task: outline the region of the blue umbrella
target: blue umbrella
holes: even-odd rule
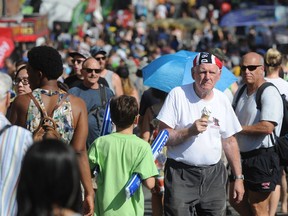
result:
[[[142,69],[143,75],[143,79],[144,85],[146,85],[163,91],[168,92],[175,87],[191,83],[195,80],[192,79],[191,71],[192,65],[193,60],[198,53],[199,52],[193,52],[182,50],[173,54],[167,54],[160,57],[156,59]],[[222,71],[220,80],[216,84],[216,88],[223,92],[227,88],[233,83],[238,80],[233,73],[225,67],[222,67]]]

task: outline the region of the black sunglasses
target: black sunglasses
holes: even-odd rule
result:
[[[93,71],[97,74],[101,73],[102,70],[100,69],[87,68],[83,68],[83,70],[84,70],[88,73],[92,73]]]
[[[76,59],[72,59],[71,61],[74,65],[76,61],[78,65],[79,64],[80,64],[84,61],[82,60]]]
[[[106,57],[105,56],[101,57],[97,57],[95,58],[97,61],[104,60],[102,61],[106,60]]]
[[[257,69],[256,68],[261,66],[263,65],[250,65],[246,66],[242,65],[241,67],[241,71],[246,71],[247,68],[249,71],[253,71]]]

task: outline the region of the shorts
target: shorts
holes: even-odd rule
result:
[[[279,178],[281,178],[281,174],[279,162],[279,157],[275,151],[267,151],[257,155],[249,157],[243,157],[243,155],[248,153],[241,153],[242,159],[242,169],[244,176],[245,180],[244,181],[245,187],[252,191],[259,192],[269,192],[274,191],[276,186],[279,182]]]

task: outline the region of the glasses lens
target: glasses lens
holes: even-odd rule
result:
[[[28,85],[29,83],[29,82],[28,78],[16,78],[13,83],[15,85],[19,85],[20,81],[23,85]]]
[[[88,73],[92,73],[93,71],[97,74],[101,73],[101,69],[96,69],[88,68],[84,68],[84,70]]]
[[[257,70],[255,69],[261,65],[249,65],[247,66],[241,66],[241,71],[246,71],[247,68],[250,72],[251,71]]]
[[[12,101],[16,96],[16,94],[13,90],[9,90],[10,94],[10,97]]]
[[[102,61],[106,60],[106,57],[105,56],[101,57],[97,57],[95,58],[97,61],[104,60]]]
[[[76,59],[72,59],[71,61],[73,64],[78,63],[76,64],[80,64],[84,61]]]
[[[29,82],[28,78],[24,78],[20,81],[24,84],[22,85],[28,85],[29,83]]]

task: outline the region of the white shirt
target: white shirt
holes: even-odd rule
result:
[[[281,94],[285,94],[286,96],[286,101],[288,101],[288,82],[281,78],[280,77],[276,78],[269,78],[265,77],[265,80],[274,84],[278,89]]]
[[[241,126],[236,116],[228,99],[225,94],[216,89],[213,89],[214,95],[210,101],[200,99],[196,94],[193,88],[193,84],[190,84],[174,88],[168,95],[162,108],[157,118],[172,128],[178,130],[176,129],[189,128],[197,119],[201,118],[203,108],[206,106],[212,107],[212,112],[208,123],[208,127],[206,131],[197,135],[191,137],[181,144],[167,147],[167,153],[168,157],[186,164],[197,166],[216,164],[221,158],[222,148],[221,138],[227,138],[242,130]]]

